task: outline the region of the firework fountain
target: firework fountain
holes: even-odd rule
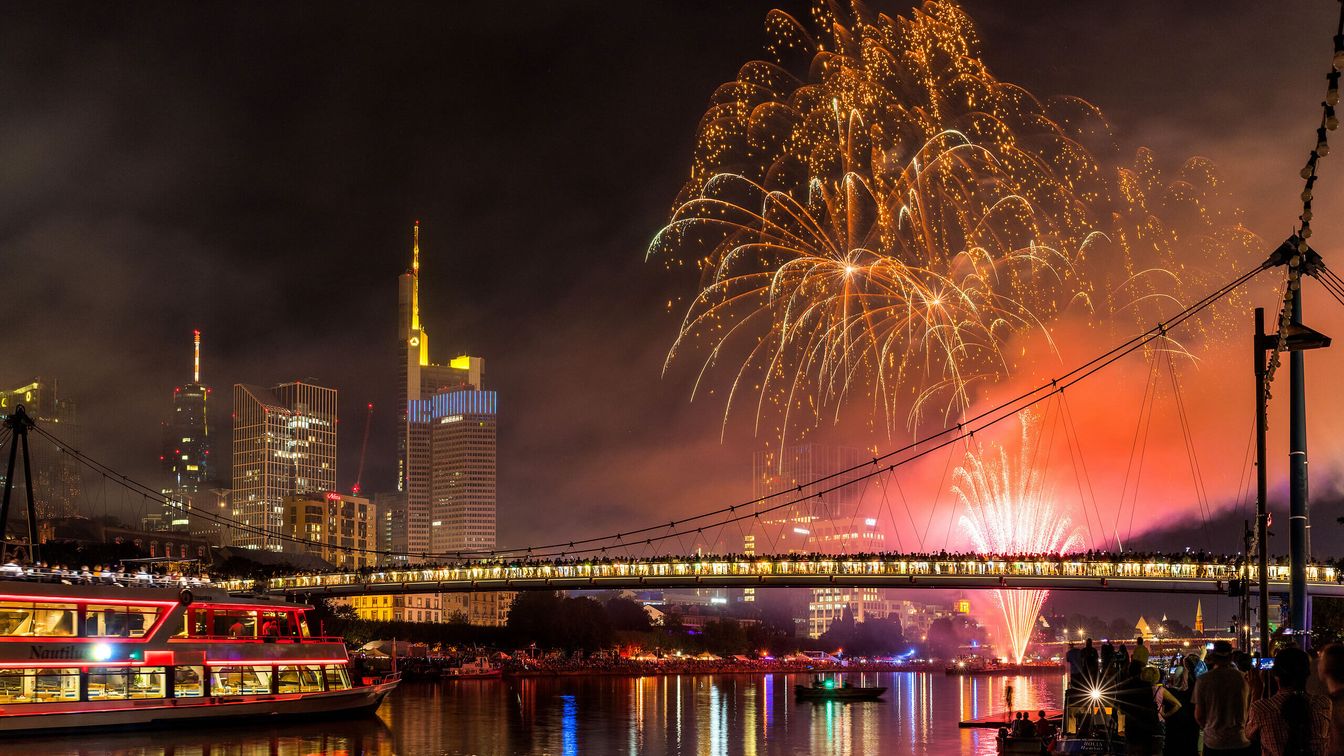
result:
[[[978,552],[989,555],[1058,555],[1082,546],[1083,539],[1068,517],[1057,511],[1040,473],[1032,465],[1040,442],[1036,417],[1029,410],[1019,416],[1021,428],[1020,447],[1013,457],[1002,444],[989,454],[982,448],[967,452],[963,465],[955,470],[953,490],[965,512],[959,522]],[[1048,591],[1036,590],[995,589],[992,594],[1001,610],[1014,660],[1021,663],[1035,623]]]

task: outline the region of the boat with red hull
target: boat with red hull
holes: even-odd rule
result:
[[[0,732],[30,734],[88,728],[117,728],[292,716],[352,715],[374,711],[398,683],[397,677],[354,680],[343,640],[310,635],[303,605],[260,597],[234,595],[205,583],[191,588],[71,584],[0,579]]]

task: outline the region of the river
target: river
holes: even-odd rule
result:
[[[795,701],[792,685],[811,679],[792,675],[706,675],[633,678],[597,676],[404,684],[383,703],[376,716],[361,719],[302,723],[252,723],[229,726],[15,740],[0,742],[0,753],[37,754],[167,756],[306,756],[312,754],[554,754],[633,755],[880,754],[993,754],[993,730],[959,730],[957,721],[1002,710],[1006,685],[1013,685],[1015,706],[1020,709],[1057,708],[1062,682],[1057,676],[949,676],[925,673],[871,673],[849,676],[853,682],[889,686],[882,701],[862,703],[811,703]]]

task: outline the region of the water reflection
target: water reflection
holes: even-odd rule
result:
[[[1016,710],[1056,709],[1062,683],[1054,676],[1000,677],[946,676],[941,674],[883,673],[852,677],[854,683],[889,687],[881,702],[797,702],[792,686],[810,683],[810,677],[778,674],[695,676],[664,678],[574,677],[405,684],[386,701],[375,718],[291,724],[248,723],[244,726],[201,728],[6,741],[3,753],[159,756],[304,756],[311,754],[565,754],[720,754],[724,756],[807,753],[835,755],[879,753],[937,754],[994,752],[993,730],[959,730],[958,720],[1003,711],[1006,688],[1012,686]]]

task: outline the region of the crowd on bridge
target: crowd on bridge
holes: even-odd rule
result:
[[[523,571],[548,568],[563,572],[626,570],[685,565],[754,565],[761,564],[806,566],[836,563],[855,566],[903,564],[912,572],[922,574],[1019,575],[1068,574],[1075,565],[1081,575],[1097,572],[1119,577],[1137,575],[1143,570],[1179,568],[1180,577],[1226,580],[1237,576],[1249,564],[1243,554],[1214,554],[1203,551],[1089,551],[1065,553],[1036,553],[1002,554],[943,550],[935,552],[858,552],[843,554],[810,552],[775,555],[733,553],[643,557],[616,555],[548,558],[511,556],[410,564],[395,567],[373,566],[349,570],[299,572],[287,576],[301,587],[315,580],[340,576],[347,582],[370,582],[461,579],[454,572],[476,571]],[[1316,561],[1309,569],[1323,569],[1318,578],[1344,582],[1344,560]],[[1288,558],[1281,556],[1270,559],[1271,569],[1288,568]]]
[[[63,584],[68,585],[101,585],[119,587],[151,587],[182,588],[197,587],[210,584],[209,575],[189,575],[176,571],[163,570],[154,564],[141,564],[132,569],[121,566],[99,565],[76,568],[60,564],[49,565],[45,562],[23,563],[11,559],[0,565],[0,579]]]

